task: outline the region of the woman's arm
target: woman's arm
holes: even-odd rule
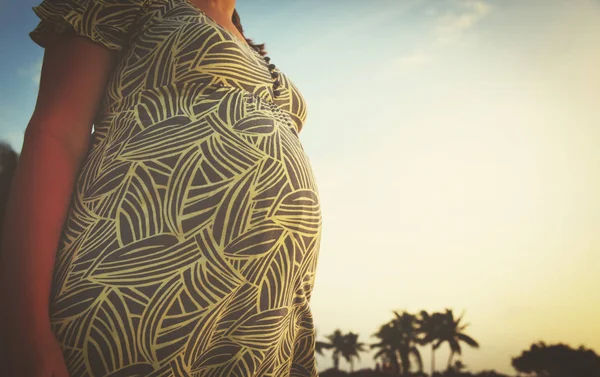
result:
[[[4,318],[0,318],[0,325],[6,332],[3,345],[9,340],[27,343],[51,332],[48,311],[51,279],[55,255],[66,216],[78,171],[88,148],[93,120],[116,56],[115,52],[86,38],[69,33],[61,35],[46,47],[37,102],[32,116],[25,132],[24,143],[12,184],[5,219],[0,256],[0,307]],[[11,349],[16,345],[11,342]]]

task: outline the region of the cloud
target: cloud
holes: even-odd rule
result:
[[[423,13],[434,20],[434,25],[429,36],[429,40],[420,43],[412,52],[404,54],[382,63],[383,73],[392,76],[407,72],[412,72],[417,69],[439,60],[435,57],[445,48],[460,40],[463,35],[474,27],[489,14],[492,8],[486,0],[452,0],[444,3],[425,1]]]
[[[394,77],[402,74],[411,72],[427,64],[432,61],[432,56],[421,49],[418,49],[407,55],[401,55],[391,59],[382,62],[380,66],[382,75],[389,77]]]
[[[20,153],[23,144],[24,138],[24,132],[9,131],[6,136],[5,139],[13,148],[17,153]]]
[[[491,7],[485,0],[463,0],[457,3],[460,11],[448,12],[438,18],[436,30],[437,42],[443,44],[451,43],[457,40],[467,31],[471,29],[485,17],[491,11]]]
[[[38,61],[28,67],[18,69],[17,73],[21,76],[24,76],[29,77],[34,84],[39,85],[40,81],[41,72],[42,64],[43,59],[39,59]]]
[[[403,68],[411,68],[415,67],[420,66],[430,61],[430,57],[423,52],[422,50],[418,50],[409,55],[396,58],[394,62],[398,67]]]

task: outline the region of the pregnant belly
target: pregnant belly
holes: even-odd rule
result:
[[[132,112],[122,112],[112,117],[104,132],[99,132],[80,173],[58,252],[53,287],[55,297],[70,287],[91,282],[116,285],[143,284],[146,279],[160,279],[175,268],[184,268],[198,258],[203,248],[216,248],[222,255],[235,261],[272,252],[286,239],[295,239],[306,247],[317,242],[321,225],[320,203],[312,170],[289,115],[275,107],[242,91],[223,89],[208,96],[186,110],[171,114],[143,103]],[[199,246],[199,234],[210,235],[210,245]],[[157,262],[145,267],[144,262],[152,260]],[[247,273],[260,274],[259,269]]]

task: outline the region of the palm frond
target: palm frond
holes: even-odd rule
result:
[[[475,348],[479,348],[479,345],[477,341],[465,334],[460,333],[458,334],[457,335],[458,339],[462,340],[470,346]]]
[[[393,354],[393,351],[389,349],[385,349],[385,348],[380,350],[374,355],[374,359],[381,358],[379,357],[385,356],[389,356],[389,355]]]
[[[459,354],[460,356],[461,352],[461,348],[460,343],[455,339],[457,338],[451,338],[449,341],[451,352],[455,352]]]

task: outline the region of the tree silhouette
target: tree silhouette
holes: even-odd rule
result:
[[[438,341],[440,345],[447,341],[450,347],[450,355],[448,360],[447,369],[450,370],[452,363],[452,359],[455,354],[461,355],[461,347],[460,342],[464,342],[470,346],[476,348],[480,345],[472,338],[464,333],[463,331],[469,324],[460,325],[460,323],[464,315],[464,312],[459,318],[455,319],[451,309],[446,309],[445,313],[442,314],[441,321],[441,326]]]
[[[332,347],[332,345],[326,342],[316,340],[315,345],[315,350],[319,355],[324,356],[323,351],[327,349],[331,349]],[[317,338],[317,333],[315,330],[315,338]]]
[[[350,332],[344,335],[344,347],[342,352],[342,356],[350,363],[350,372],[354,372],[354,359],[360,359],[359,352],[363,352],[365,344],[361,342],[358,342],[358,336],[360,335]]]
[[[379,338],[379,342],[370,345],[370,349],[380,348],[374,355],[374,359],[381,359],[384,368],[389,365],[391,368],[393,374],[399,374],[402,372],[399,364],[397,352],[397,346],[396,331],[393,327],[392,321],[381,326],[380,329],[372,336]]]
[[[345,348],[345,340],[341,330],[337,329],[331,335],[325,336],[329,341],[326,348],[334,350],[332,356],[334,365],[334,369],[339,370],[339,363],[340,357]]]
[[[2,230],[11,182],[17,165],[18,155],[7,142],[0,142],[0,243],[1,245]]]
[[[485,370],[487,371],[482,371],[473,376],[477,377],[510,377],[506,375],[499,373],[493,370]]]
[[[392,368],[395,373],[406,375],[410,373],[411,367],[411,355],[416,361],[418,366],[419,372],[422,372],[422,361],[420,353],[417,347],[419,343],[419,334],[417,324],[417,318],[413,315],[406,312],[400,314],[394,311],[395,317],[392,321],[380,327],[379,331],[372,336],[379,338],[379,342],[372,344],[370,348],[379,348],[379,350],[374,356],[375,359],[383,357],[390,360]]]
[[[371,344],[371,349],[378,349],[373,358],[381,362],[381,368],[378,362],[375,369],[364,369],[354,372],[354,358],[358,359],[364,345],[358,341],[359,335],[351,332],[344,334],[339,329],[327,337],[329,342],[318,342],[317,352],[321,354],[324,349],[333,349],[334,367],[318,374],[324,377],[339,377],[344,376],[365,377],[383,377],[393,375],[400,375],[418,377],[426,377],[422,370],[422,362],[417,346],[432,344],[432,359],[435,352],[443,343],[448,342],[451,352],[448,365],[444,373],[435,372],[433,363],[431,377],[509,377],[493,370],[482,371],[475,374],[465,370],[465,366],[461,359],[452,361],[454,354],[461,355],[461,343],[463,342],[478,349],[479,344],[463,332],[469,324],[461,324],[464,314],[455,319],[451,308],[443,312],[430,314],[421,310],[418,317],[406,312],[399,313],[394,311],[394,318],[381,326],[373,336],[378,338],[378,342]],[[542,341],[512,359],[512,365],[520,373],[524,373],[532,377],[600,377],[600,357],[593,350],[584,348],[573,349],[563,344],[547,346]],[[350,363],[350,374],[339,370],[339,361],[341,355]],[[419,369],[416,373],[410,369],[415,360]]]
[[[466,368],[466,365],[460,360],[456,360],[454,363],[450,368],[451,371],[457,374],[461,374]]]
[[[441,344],[441,332],[444,314],[436,312],[431,315],[423,309],[420,313],[418,321],[418,331],[421,336],[419,343],[423,345],[431,344],[431,374],[435,373],[435,350],[437,350]]]
[[[417,363],[419,372],[422,372],[423,367],[420,352],[417,347],[419,343],[418,321],[415,315],[405,312],[401,314],[394,312],[396,317],[393,322],[401,338],[398,351],[400,359],[404,369],[404,374],[409,374],[411,367],[411,362],[410,357],[413,356]]]
[[[583,346],[576,350],[562,343],[548,346],[543,342],[540,342],[531,346],[529,350],[523,351],[521,355],[512,359],[512,364],[515,369],[520,372],[529,374],[534,373],[538,376],[551,377],[600,377],[600,358],[594,351],[584,348]]]
[[[358,341],[359,334],[351,332],[344,334],[338,329],[326,337],[330,342],[317,342],[316,347],[316,352],[323,356],[323,350],[328,349],[333,350],[332,356],[335,370],[339,372],[339,366],[340,356],[350,363],[350,372],[353,372],[354,366],[354,360],[360,358],[359,353],[365,351],[364,347],[364,343]]]
[[[393,374],[399,374],[402,372],[399,364],[397,352],[397,345],[398,341],[396,338],[396,331],[393,327],[393,323],[389,322],[381,326],[379,330],[372,336],[379,338],[379,342],[370,345],[370,349],[379,348],[379,351],[374,355],[374,359],[381,359],[384,366],[390,364]]]

